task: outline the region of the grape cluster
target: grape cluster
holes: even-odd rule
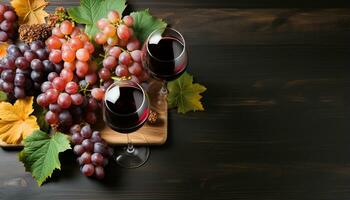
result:
[[[10,39],[15,39],[15,38],[17,34],[17,16],[13,8],[10,6],[4,4],[0,4],[0,41],[2,42],[6,42]]]
[[[1,78],[0,81],[0,89],[8,94],[8,95],[13,96],[18,99],[23,98],[27,96],[33,95],[42,88],[42,83],[46,80],[46,76],[48,73],[61,70],[62,66],[58,64],[54,64],[48,60],[48,52],[45,45],[42,41],[34,41],[29,45],[24,43],[20,43],[17,45],[11,44],[7,49],[7,55],[1,60],[0,65]]]
[[[132,28],[133,22],[133,18],[128,15],[124,16],[121,20],[119,13],[114,11],[108,13],[107,18],[103,18],[97,21],[97,26],[101,32],[97,33],[95,37],[95,41],[99,44],[103,44],[106,52],[106,55],[103,61],[103,67],[99,70],[98,74],[101,80],[105,81],[109,81],[113,76],[122,77],[127,76],[131,76],[132,80],[139,83],[148,80],[149,76],[148,72],[143,69],[141,62],[141,42],[135,37],[133,35],[134,32]]]
[[[49,109],[45,116],[45,120],[51,125],[57,126],[63,129],[67,129],[75,123],[79,123],[84,120],[90,124],[94,124],[96,121],[96,112],[100,104],[93,98],[82,94],[89,86],[96,87],[98,86],[94,86],[97,82],[97,75],[95,72],[97,67],[96,63],[90,61],[91,54],[94,52],[94,46],[89,41],[89,37],[71,22],[66,20],[52,30],[52,36],[46,40],[46,44],[49,51],[49,60],[55,64],[60,64],[64,67],[60,71],[49,73],[47,77],[48,81],[41,84],[42,92],[37,98],[37,103],[41,106]],[[104,92],[101,98],[103,98]]]
[[[108,163],[108,158],[113,154],[112,150],[100,136],[100,132],[96,131],[92,131],[90,125],[86,125],[82,127],[77,124],[71,127],[70,131],[72,135],[72,140],[74,144],[74,148],[73,149],[74,153],[78,156],[77,160],[81,167],[81,172],[86,176],[94,176],[99,179],[102,179],[105,175],[104,168]]]

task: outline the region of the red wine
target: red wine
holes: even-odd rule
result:
[[[117,85],[108,90],[106,94],[104,108],[104,113],[105,121],[109,127],[116,131],[123,133],[129,133],[135,131],[142,126],[145,122],[148,116],[149,112],[148,105],[148,101],[144,99],[147,98],[144,94],[141,89],[132,86],[122,87]]]
[[[168,80],[173,80],[179,76],[185,71],[187,63],[187,54],[183,53],[184,49],[184,45],[178,40],[174,38],[170,37],[162,37],[157,43],[150,41],[148,43],[148,48],[150,55],[148,56],[147,63],[148,67],[153,75],[158,78]]]

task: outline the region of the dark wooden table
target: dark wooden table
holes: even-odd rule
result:
[[[82,176],[70,152],[63,154],[62,171],[39,189],[29,173],[25,173],[22,165],[17,158],[17,152],[0,150],[0,200],[56,200],[69,199],[90,200],[101,199],[105,200],[172,199],[250,199],[254,200],[315,199],[350,199],[350,97],[350,2],[346,0],[284,0],[222,0],[218,1],[202,0],[153,0],[145,1],[129,0],[129,10],[149,8],[153,14],[164,19],[184,34],[189,47],[190,59],[189,72],[195,75],[197,81],[207,86],[208,90],[204,95],[205,112],[191,113],[184,115],[171,111],[169,115],[169,138],[164,146],[152,147],[151,157],[145,166],[132,170],[123,169],[113,164],[108,167],[108,176],[104,181],[100,182]],[[52,1],[49,11],[56,6],[69,6],[78,4],[78,0],[62,1]]]

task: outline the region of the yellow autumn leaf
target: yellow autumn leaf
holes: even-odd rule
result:
[[[5,42],[0,42],[0,59],[4,58],[7,54],[7,50],[6,52],[8,45],[9,47],[9,44]]]
[[[19,18],[19,23],[22,24],[27,24],[31,25],[36,24],[40,24],[45,23],[45,19],[48,15],[48,14],[44,9],[48,4],[49,3],[44,0],[12,0],[11,2],[12,8],[13,6]]]
[[[7,102],[0,102],[0,139],[5,142],[9,144],[19,144],[25,138],[31,134],[34,130],[39,129],[35,116],[29,116],[34,110],[32,106],[33,104],[33,97],[28,97],[24,99],[18,99],[14,105]]]

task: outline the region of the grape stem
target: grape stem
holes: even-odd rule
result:
[[[86,94],[87,91],[91,91],[92,90],[88,90],[89,84],[88,82],[87,85],[83,88],[81,87],[79,91],[79,92],[83,92],[84,96],[88,96]]]

